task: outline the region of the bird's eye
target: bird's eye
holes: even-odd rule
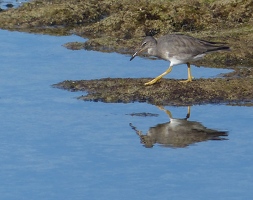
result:
[[[146,42],[145,42],[141,45],[144,46],[148,43]]]

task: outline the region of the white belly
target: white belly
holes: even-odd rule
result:
[[[184,64],[188,62],[196,61],[201,59],[206,55],[204,54],[200,54],[194,57],[192,57],[189,55],[183,55],[180,57],[181,56],[176,56],[170,57],[168,53],[168,58],[166,59],[170,61],[172,66],[182,64]]]

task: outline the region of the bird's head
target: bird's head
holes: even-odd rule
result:
[[[155,38],[151,36],[146,36],[143,40],[138,50],[134,53],[130,59],[130,61],[134,59],[138,54],[146,50],[148,50],[148,52],[150,48],[151,49],[156,48],[156,44],[157,42]]]

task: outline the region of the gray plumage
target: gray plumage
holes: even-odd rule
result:
[[[140,52],[147,51],[149,55],[155,56],[166,60],[170,61],[170,68],[165,72],[156,78],[152,81],[148,82],[147,85],[151,85],[159,80],[165,75],[169,73],[174,65],[182,64],[186,63],[188,66],[188,79],[186,82],[192,81],[192,77],[190,71],[190,62],[198,60],[203,58],[206,54],[219,51],[227,51],[231,49],[223,43],[211,42],[204,40],[199,39],[189,36],[181,34],[172,34],[163,36],[156,40],[153,36],[147,36],[144,38],[138,51],[135,52],[131,58],[130,61],[134,59]]]

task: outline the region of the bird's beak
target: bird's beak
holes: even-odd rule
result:
[[[130,61],[134,59],[138,52],[138,51],[134,53],[130,59]]]
[[[138,54],[144,50],[145,49],[141,48],[139,50],[134,53],[130,59],[130,61],[134,59],[137,55]]]

